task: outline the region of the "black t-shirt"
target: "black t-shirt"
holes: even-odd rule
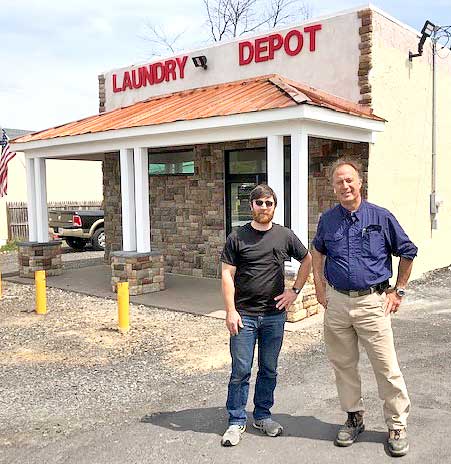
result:
[[[284,261],[288,261],[292,257],[300,261],[306,256],[307,250],[292,230],[273,223],[272,228],[267,231],[260,231],[255,229],[248,223],[232,232],[227,238],[221,257],[221,261],[236,267],[235,280],[235,304],[239,314],[250,315],[257,315],[278,312],[274,298],[284,292]]]

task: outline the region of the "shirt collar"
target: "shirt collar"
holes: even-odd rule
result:
[[[366,202],[362,198],[362,201],[357,211],[356,211],[352,213],[341,205],[342,204],[339,204],[339,208],[344,218],[350,219],[353,223],[353,217],[357,218],[358,221],[361,221],[363,212],[366,206]]]

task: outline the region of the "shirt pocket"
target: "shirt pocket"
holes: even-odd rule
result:
[[[385,244],[385,240],[381,225],[374,224],[368,226],[362,230],[362,257],[371,257],[375,258],[380,256],[386,253]]]
[[[344,235],[338,232],[336,233],[326,233],[324,236],[324,240],[327,252],[327,256],[334,258],[338,258],[338,257],[347,255],[345,248],[345,242]]]

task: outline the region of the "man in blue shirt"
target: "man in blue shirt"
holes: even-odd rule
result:
[[[358,341],[364,346],[375,373],[380,398],[384,401],[384,417],[389,430],[388,449],[392,456],[404,456],[408,451],[409,446],[406,431],[406,423],[410,407],[410,402],[404,380],[399,367],[394,346],[390,314],[398,311],[402,301],[417,250],[392,214],[387,210],[363,200],[361,196],[362,180],[358,164],[351,160],[338,160],[332,168],[332,182],[339,204],[321,215],[312,249],[314,279],[318,301],[325,307],[324,334],[328,357],[334,368],[338,393],[342,409],[348,414],[348,419],[338,432],[335,442],[336,446],[350,446],[364,429],[360,376],[358,370],[359,352]],[[396,285],[390,289],[388,281],[392,275],[392,255],[400,256]]]

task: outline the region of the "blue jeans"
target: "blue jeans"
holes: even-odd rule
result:
[[[258,372],[256,382],[254,400],[254,410],[253,414],[255,421],[271,417],[270,409],[274,403],[274,392],[276,385],[278,359],[283,340],[286,311],[277,314],[260,316],[241,316],[244,327],[240,329],[238,334],[230,337],[230,351],[232,359],[232,371],[228,387],[228,394],[226,406],[229,414],[229,425],[235,424],[244,425],[247,418],[245,410],[249,391],[249,385],[256,341],[258,340]]]

